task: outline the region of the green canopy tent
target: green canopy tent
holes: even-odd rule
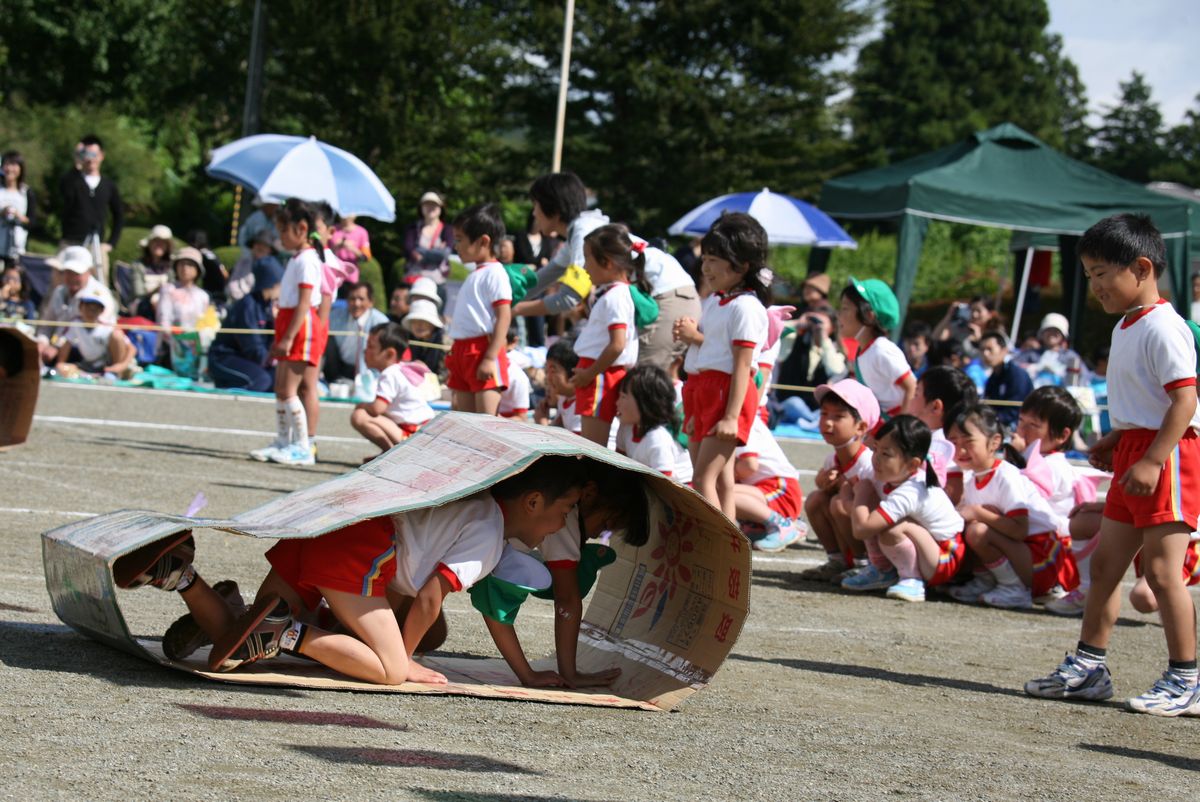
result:
[[[903,317],[910,302],[924,237],[931,219],[1058,235],[1065,297],[1071,298],[1070,320],[1075,321],[1081,314],[1083,295],[1075,266],[1074,245],[1080,235],[1099,219],[1121,212],[1149,213],[1166,240],[1173,298],[1184,314],[1190,298],[1187,265],[1190,237],[1200,237],[1200,216],[1192,203],[1149,191],[1142,186],[1067,157],[1011,123],[1004,123],[944,148],[890,165],[827,181],[821,190],[820,208],[835,218],[896,221],[900,229],[894,285]]]

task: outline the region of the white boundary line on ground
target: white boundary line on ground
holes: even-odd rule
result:
[[[261,439],[269,439],[274,437],[274,432],[216,427],[205,427],[182,424],[172,424],[118,420],[35,415],[34,422],[56,424],[103,426],[122,428],[147,429],[204,433],[226,434]],[[324,436],[318,435],[315,439],[319,442],[365,443],[365,439],[334,436]]]
[[[276,399],[230,393],[204,393],[191,391],[169,390],[145,387],[124,387],[96,384],[89,384],[66,382],[52,382],[48,385],[57,388],[65,388],[92,391],[131,393],[142,395],[152,394],[162,396],[195,399],[228,400],[266,404],[274,404]],[[321,407],[348,409],[352,405],[321,400]]]
[[[17,513],[40,514],[59,515],[75,517],[93,517],[101,513],[63,510],[58,510],[38,509],[14,507],[0,507],[0,513]]]

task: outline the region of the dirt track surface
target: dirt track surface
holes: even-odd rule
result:
[[[1127,713],[1117,704],[1067,704],[1028,699],[1020,690],[1025,679],[1048,672],[1077,639],[1078,623],[1041,613],[1002,612],[938,601],[910,606],[875,596],[858,597],[795,581],[795,574],[822,558],[813,545],[755,558],[750,619],[732,654],[711,685],[670,714],[469,699],[240,688],[197,679],[135,659],[77,634],[57,621],[45,591],[39,534],[83,515],[132,506],[182,514],[199,490],[210,499],[204,515],[227,516],[351,469],[372,447],[351,441],[347,407],[323,406],[319,465],[295,469],[252,462],[244,454],[271,439],[272,407],[259,401],[44,385],[31,442],[0,454],[0,755],[6,770],[0,799],[126,799],[131,798],[517,800],[871,799],[1183,799],[1200,779],[1200,718],[1168,720]],[[1126,609],[1109,658],[1119,699],[1145,691],[1165,666],[1165,647],[1158,621]],[[262,542],[204,531],[198,535],[198,565],[208,578],[234,577],[249,595],[264,571]],[[445,652],[492,656],[495,648],[464,594],[454,594],[446,605],[451,633]],[[156,636],[183,608],[173,595],[143,589],[130,622],[135,634]],[[552,650],[550,604],[534,601],[517,626],[531,656]],[[814,444],[787,444],[807,487],[826,449]]]

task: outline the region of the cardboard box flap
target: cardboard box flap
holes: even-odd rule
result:
[[[0,327],[0,448],[25,442],[31,428],[41,380],[40,361],[36,342],[15,328]]]
[[[520,471],[544,454],[574,455],[599,460],[643,475],[649,500],[650,536],[647,545],[637,549],[614,538],[617,561],[601,572],[580,631],[578,664],[581,671],[594,671],[619,665],[623,672],[611,688],[590,696],[621,700],[619,706],[669,710],[710,682],[734,645],[748,613],[751,564],[749,542],[733,524],[695,492],[616,453],[562,430],[467,414],[447,413],[363,468],[285,496],[230,519],[194,518],[128,509],[69,524],[43,534],[43,554],[49,593],[59,618],[82,633],[149,660],[171,663],[130,634],[120,604],[136,603],[138,596],[114,590],[113,565],[123,556],[144,545],[188,529],[211,528],[245,536],[279,538],[312,537],[372,517],[447,503],[483,490]],[[516,682],[502,660],[476,661],[496,682],[461,684],[484,696],[497,695],[478,686],[512,687]],[[225,682],[263,682],[246,678],[260,672],[235,672],[219,676]],[[540,698],[566,692],[538,691],[539,700],[576,702],[577,692],[558,698]],[[268,673],[291,676],[271,662]],[[207,676],[190,665],[171,666]],[[434,688],[437,693],[467,692]]]

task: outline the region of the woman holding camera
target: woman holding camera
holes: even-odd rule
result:
[[[977,353],[976,341],[987,331],[993,330],[1004,331],[1004,319],[996,310],[996,301],[992,296],[976,295],[969,301],[956,301],[950,305],[943,317],[934,328],[932,335],[932,341],[954,340],[961,342],[967,355],[973,358]]]
[[[835,334],[836,316],[831,306],[825,305],[811,308],[794,322],[795,334],[790,350],[777,367],[777,384],[810,387],[831,382],[845,375],[847,371],[846,357],[839,347]],[[775,389],[775,393],[781,407],[781,416],[784,420],[802,425],[815,423],[820,409],[811,390],[803,391]]]

